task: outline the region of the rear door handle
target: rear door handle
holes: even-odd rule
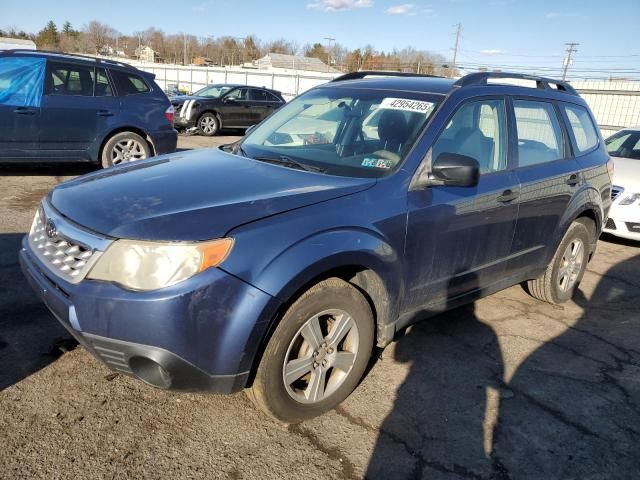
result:
[[[35,115],[36,111],[37,110],[27,107],[18,107],[13,110],[14,113],[22,115]]]
[[[108,110],[99,110],[97,113],[98,116],[102,116],[107,117],[115,115],[112,112]]]
[[[518,198],[518,193],[514,192],[510,189],[506,189],[497,199],[497,201],[503,203],[507,203],[512,201]]]
[[[572,174],[566,181],[567,185],[571,186],[575,186],[579,183],[579,179],[577,174]]]

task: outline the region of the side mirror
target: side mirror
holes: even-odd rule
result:
[[[222,100],[223,103],[233,103],[234,101],[234,99],[229,97],[224,97]]]
[[[479,164],[477,160],[471,157],[459,154],[444,152],[438,156],[432,166],[429,180],[432,185],[441,185],[467,187],[471,187],[477,185],[479,177]]]

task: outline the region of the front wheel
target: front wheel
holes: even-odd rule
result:
[[[252,386],[247,392],[250,399],[262,410],[279,421],[295,423],[323,414],[338,405],[355,389],[365,370],[372,352],[374,335],[374,321],[368,302],[356,288],[340,279],[332,278],[317,284],[301,296],[287,311],[269,341]]]
[[[197,123],[198,129],[200,134],[206,136],[214,136],[218,132],[219,128],[219,123],[217,118],[215,114],[208,112],[200,116]]]
[[[595,229],[592,221],[581,218],[572,223],[560,244],[552,260],[543,275],[536,279],[527,282],[527,289],[531,295],[543,301],[553,304],[558,304],[571,299],[585,272],[591,251],[592,246],[595,242]]]

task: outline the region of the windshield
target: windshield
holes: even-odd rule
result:
[[[204,97],[219,98],[233,87],[221,85],[214,85],[212,86],[208,86],[196,92],[194,96]]]
[[[350,176],[371,177],[383,176],[398,168],[411,148],[418,135],[435,109],[437,96],[416,93],[358,89],[334,88],[319,88],[294,99],[253,130],[240,145],[241,152],[250,157],[260,159],[292,159],[299,163],[330,174]]]
[[[627,131],[629,130],[619,132],[610,137],[605,141],[608,153],[612,156],[617,157],[636,159],[640,159],[640,131]]]

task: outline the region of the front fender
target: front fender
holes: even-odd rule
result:
[[[277,298],[285,304],[289,302],[304,289],[328,273],[337,269],[354,267],[372,271],[375,275],[373,284],[377,284],[374,303],[378,319],[378,329],[382,328],[390,323],[397,315],[398,301],[404,288],[399,252],[377,233],[366,229],[343,228],[319,232],[309,236],[282,250],[260,265],[253,264],[252,270],[238,271],[239,264],[224,265],[230,272],[263,291]]]

